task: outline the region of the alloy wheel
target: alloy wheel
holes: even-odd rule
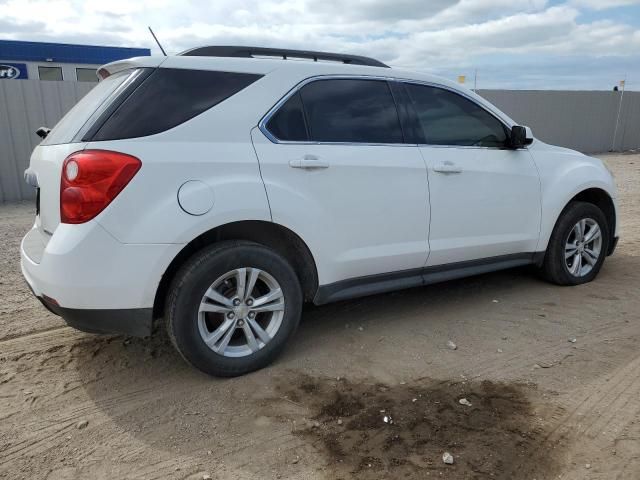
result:
[[[602,252],[602,231],[598,223],[591,218],[585,218],[578,221],[569,234],[565,246],[565,263],[570,274],[576,277],[582,277],[589,274],[596,264]]]
[[[227,272],[214,281],[202,297],[198,312],[198,325],[201,338],[211,350],[226,357],[241,357],[251,355],[264,347],[276,334],[281,326],[285,311],[285,300],[283,292],[275,278],[265,271],[257,268],[245,267]]]

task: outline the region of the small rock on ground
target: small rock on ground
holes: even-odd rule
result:
[[[459,403],[462,405],[470,407],[472,406],[471,402],[470,402],[465,398],[463,398],[459,400]]]
[[[80,430],[81,429],[83,429],[87,427],[89,422],[86,420],[82,420],[76,424],[76,428]]]
[[[449,340],[446,345],[450,350],[456,350],[457,348],[457,346],[453,341]]]
[[[454,463],[454,457],[449,452],[445,452],[442,456],[442,459],[444,463],[450,465]]]

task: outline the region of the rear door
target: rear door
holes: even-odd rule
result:
[[[456,92],[436,86],[406,83],[405,85],[423,131],[424,141],[420,148],[429,169],[431,212],[430,249],[429,266],[509,255],[527,254],[535,252],[539,234],[541,211],[539,174],[528,149],[513,149],[509,147],[509,129],[494,115],[470,98]]]
[[[316,260],[321,285],[351,278],[424,267],[428,252],[429,205],[426,167],[417,146],[405,143],[393,96],[387,81],[362,78],[333,78],[312,80],[280,103],[252,134],[274,221],[292,229],[309,245]]]

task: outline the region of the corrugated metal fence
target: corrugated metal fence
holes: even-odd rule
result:
[[[547,143],[563,146],[586,153],[599,153],[612,150],[623,151],[640,148],[640,92],[625,92],[622,100],[622,108],[614,146],[613,139],[622,92],[606,91],[529,91],[481,90],[477,92],[491,102],[519,123],[530,126],[536,137]]]
[[[532,128],[536,137],[546,142],[571,148],[588,153],[611,151],[621,92],[532,91],[480,90],[479,93],[517,121]],[[40,140],[34,133],[39,126],[53,126],[94,84],[65,81],[61,82],[50,82],[35,80],[0,81],[0,202],[33,198],[33,189],[24,183],[23,172],[28,166],[30,153]],[[640,92],[625,92],[614,150],[640,149]]]
[[[9,80],[0,80],[0,201],[9,201],[34,198],[34,189],[24,182],[23,173],[28,166],[31,152],[41,139],[34,132],[41,126],[52,126],[96,84],[67,81]]]

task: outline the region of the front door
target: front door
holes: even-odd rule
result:
[[[527,149],[508,149],[509,129],[494,115],[472,100],[452,91],[433,86],[414,84],[405,84],[424,132],[425,144],[419,148],[428,166],[431,210],[430,247],[429,266],[495,257],[499,256],[534,252],[538,241],[541,211],[539,175],[532,157]]]

